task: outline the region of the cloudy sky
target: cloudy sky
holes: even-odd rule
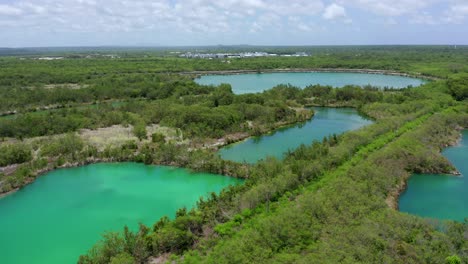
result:
[[[286,45],[337,45],[360,44],[468,44],[468,0],[286,0],[110,0],[0,0],[0,47],[75,46],[112,45],[215,45],[219,44]]]

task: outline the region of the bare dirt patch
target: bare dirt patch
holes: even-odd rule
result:
[[[133,134],[133,126],[130,125],[126,127],[121,125],[114,125],[114,126],[103,128],[99,128],[95,130],[85,129],[80,130],[79,135],[83,140],[101,150],[109,146],[115,147],[120,146],[130,141],[139,142],[138,138]],[[147,138],[141,142],[147,142],[151,140],[151,136],[155,133],[159,133],[164,135],[167,141],[174,141],[180,143],[184,142],[181,136],[181,133],[176,130],[177,129],[156,125],[146,126],[147,134]]]
[[[63,84],[50,84],[44,85],[44,88],[47,89],[63,88],[72,89],[81,89],[89,87],[89,85],[85,84],[79,84],[69,83],[65,83]]]

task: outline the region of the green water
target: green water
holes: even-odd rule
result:
[[[199,198],[211,192],[218,192],[227,185],[239,183],[237,179],[218,175],[199,173],[191,173],[183,169],[158,166],[149,166],[133,163],[113,163],[109,164],[96,164],[80,167],[53,171],[39,178],[35,182],[16,193],[0,199],[0,263],[10,264],[35,263],[59,264],[76,263],[79,255],[85,253],[100,237],[105,230],[121,231],[124,225],[136,229],[139,222],[151,225],[165,214],[174,218],[177,208],[194,206]]]
[[[252,93],[260,92],[271,88],[279,84],[289,84],[303,88],[309,85],[313,85],[317,84],[324,85],[329,85],[335,87],[342,87],[346,85],[355,85],[364,86],[369,84],[374,86],[383,87],[403,88],[409,86],[418,86],[426,82],[422,80],[414,78],[398,76],[379,74],[351,73],[310,72],[306,73],[273,73],[251,74],[223,75],[206,75],[196,79],[197,83],[205,85],[218,85],[222,83],[226,83],[231,84],[233,92],[237,94]]]
[[[294,149],[303,144],[309,145],[315,140],[322,140],[323,138],[332,134],[340,134],[349,130],[353,130],[372,123],[373,122],[359,115],[356,110],[349,108],[336,108],[314,107],[315,114],[312,119],[304,123],[289,127],[282,128],[270,134],[262,136],[250,138],[244,141],[226,146],[219,151],[222,158],[239,162],[253,163],[268,156],[273,156],[277,158],[282,158],[284,153],[290,149]]]
[[[422,174],[416,174],[411,176],[408,182],[407,190],[401,196],[399,202],[399,210],[424,217],[440,219],[449,219],[459,221],[463,221],[468,215],[468,130],[465,130],[460,145],[447,148],[442,152],[445,157],[449,159],[456,168],[461,172],[462,176],[458,177],[446,175]]]

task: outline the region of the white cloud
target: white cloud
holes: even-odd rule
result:
[[[324,18],[330,20],[336,19],[338,18],[342,18],[346,17],[346,12],[344,8],[344,7],[341,6],[334,3],[330,5],[325,9],[325,13],[323,15]]]
[[[266,10],[276,13],[280,15],[306,15],[308,16],[320,13],[324,7],[322,1],[318,0],[293,0],[287,1],[279,0],[275,0],[270,2]]]
[[[387,18],[382,21],[386,25],[393,25],[397,24],[395,17],[405,17],[410,24],[431,25],[438,25],[444,23],[452,23],[461,24],[468,16],[468,0],[335,0],[340,4],[346,7],[357,8],[377,15],[381,17]]]
[[[45,8],[41,6],[30,3],[24,2],[26,3],[21,3],[17,5],[23,10],[25,10],[25,13],[34,14],[44,14],[47,12],[46,8]]]
[[[390,18],[386,19],[384,23],[386,24],[384,25],[396,25],[398,24],[397,20],[396,20],[393,18]]]
[[[86,33],[91,43],[94,38],[106,40],[106,36],[131,42],[134,35],[144,36],[145,41],[157,43],[163,38],[167,44],[177,39],[179,44],[188,44],[193,38],[204,42],[227,43],[223,40],[243,42],[243,38],[248,32],[251,39],[259,38],[259,42],[265,42],[274,37],[278,40],[288,39],[283,36],[296,36],[304,40],[312,34],[304,34],[300,31],[314,32],[325,35],[334,27],[348,33],[353,27],[361,27],[363,32],[384,25],[399,25],[388,28],[395,29],[409,23],[412,28],[428,25],[454,23],[462,26],[468,18],[468,0],[284,0],[103,0],[0,0],[0,33],[1,45],[14,42],[12,36],[24,36],[51,37],[68,41],[68,36],[75,36],[75,40]],[[327,24],[327,30],[320,30],[320,24]],[[342,23],[354,25],[344,27]],[[322,23],[325,19],[332,23]],[[332,22],[339,21],[339,25]]]
[[[0,22],[3,16],[16,16],[17,24],[13,23],[17,28],[22,27],[26,21],[39,26],[42,25],[44,31],[97,32],[140,30],[158,30],[168,32],[180,31],[195,32],[227,32],[248,31],[249,26],[255,21],[258,25],[253,28],[270,29],[279,25],[281,19],[287,20],[287,16],[308,17],[323,11],[323,5],[322,0],[292,0],[288,1],[278,0],[147,0],[20,0],[8,5],[0,5]]]
[[[0,16],[9,16],[20,15],[22,14],[22,10],[18,8],[8,5],[4,5],[0,4]]]
[[[439,24],[439,21],[431,15],[425,12],[420,14],[414,15],[410,20],[409,19],[410,23],[417,24],[434,25]]]
[[[376,14],[386,16],[399,16],[417,11],[425,8],[435,2],[440,2],[444,0],[340,0],[339,3],[345,5],[352,7],[357,7],[364,10],[369,11]]]
[[[256,33],[263,30],[263,28],[258,22],[254,22],[250,27],[249,32],[252,33]]]
[[[444,21],[448,23],[454,23],[458,24],[463,22],[468,16],[468,3],[460,3],[450,6],[449,8],[445,13],[445,17]]]
[[[297,23],[297,27],[299,30],[309,32],[307,31],[312,31],[312,28],[308,25],[303,23],[299,23],[298,25]]]

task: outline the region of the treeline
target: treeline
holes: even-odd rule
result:
[[[172,98],[179,98],[191,95],[196,95],[200,96],[212,94],[215,106],[233,103],[234,96],[225,84],[218,87],[197,85],[188,75],[171,75],[153,74],[141,75],[119,75],[105,76],[100,79],[90,83],[57,85],[52,87],[5,87],[0,89],[0,110],[5,114],[11,113],[15,111],[21,113],[34,112],[51,108],[60,109],[74,106],[86,108],[99,103],[104,104],[117,104],[121,101],[127,101],[135,99],[143,99],[154,100]],[[338,101],[346,101],[357,100],[361,102],[369,102],[382,100],[383,94],[375,87],[369,86],[346,86],[341,89],[334,89],[330,86],[313,85],[306,88],[300,93],[301,88],[284,85],[279,85],[274,92],[266,92],[267,96],[282,96],[276,100],[285,99],[289,100],[315,97],[313,103],[326,105]],[[265,101],[264,98],[247,95],[249,103]],[[239,96],[237,102],[246,101]],[[403,98],[405,94],[399,96]]]
[[[253,135],[271,129],[273,124],[277,122],[291,123],[306,120],[293,109],[300,108],[305,105],[316,106],[350,106],[359,108],[364,105],[374,102],[399,103],[422,97],[411,89],[395,90],[383,90],[373,87],[346,86],[342,88],[333,88],[329,86],[313,85],[303,89],[289,85],[279,85],[262,93],[234,95],[229,85],[221,85],[217,87],[202,87],[189,85],[174,89],[162,99],[152,100],[136,100],[114,103],[104,103],[18,114],[13,117],[0,118],[0,137],[10,137],[23,138],[72,132],[84,128],[94,129],[119,124],[143,125],[158,124],[182,129],[188,137],[220,137],[226,133],[249,131],[245,121],[252,121],[255,126],[249,130],[254,130]]]
[[[242,59],[229,59],[230,63],[226,63],[226,59],[207,60],[201,59],[188,59],[148,55],[143,53],[130,57],[125,57],[117,59],[91,58],[67,58],[60,60],[47,61],[28,58],[8,57],[0,59],[0,66],[2,70],[0,74],[0,87],[11,87],[18,88],[31,86],[36,87],[48,84],[97,84],[109,77],[126,77],[133,78],[137,75],[145,75],[159,73],[190,71],[245,70],[254,70],[288,68],[340,68],[393,70],[411,73],[418,73],[445,78],[451,74],[467,72],[466,59],[467,51],[466,47],[455,49],[449,46],[441,47],[414,46],[410,47],[324,47],[318,50],[310,49],[311,57],[269,57]],[[309,49],[300,48],[305,52]]]
[[[227,133],[233,132],[264,131],[272,128],[278,122],[291,123],[299,121],[305,121],[310,115],[303,116],[290,107],[302,107],[297,102],[285,100],[285,95],[272,97],[269,93],[262,94],[237,96],[233,94],[229,85],[222,85],[216,88],[209,87],[194,89],[190,86],[171,90],[169,97],[165,99],[151,100],[132,100],[127,102],[99,104],[18,114],[13,117],[0,118],[0,137],[7,137],[24,138],[73,132],[83,128],[95,129],[101,127],[106,127],[118,124],[140,126],[151,124],[159,124],[182,129],[186,137],[220,137]],[[246,121],[253,122],[253,127],[246,126]]]
[[[7,112],[15,111],[24,112],[32,111],[49,107],[62,108],[69,105],[88,104],[110,100],[127,100],[137,98],[143,98],[152,100],[159,99],[164,99],[172,96],[177,97],[192,94],[207,94],[213,91],[213,88],[198,85],[193,82],[189,76],[183,75],[174,75],[152,74],[144,75],[140,74],[138,75],[116,75],[104,76],[98,80],[90,81],[82,80],[78,84],[66,82],[56,85],[42,85],[26,87],[21,86],[9,85],[0,89],[0,111]]]
[[[289,85],[279,85],[271,89],[266,91],[263,93],[273,98],[278,98],[278,100],[294,100],[302,104],[317,106],[335,106],[339,107],[344,106],[358,107],[368,103],[384,101],[397,101],[401,102],[405,100],[409,100],[405,89],[391,90],[383,90],[369,85],[363,87],[359,86],[349,85],[339,88],[335,88],[331,86],[315,85],[308,86],[303,89]]]
[[[287,58],[283,57],[273,57],[242,59],[234,59],[227,63],[222,60],[208,60],[156,57],[142,57],[115,59],[69,59],[46,61],[27,59],[21,60],[16,57],[0,58],[0,114],[32,111],[48,107],[61,108],[71,105],[88,104],[110,100],[128,100],[136,98],[143,98],[151,100],[182,96],[189,94],[206,94],[212,92],[213,88],[198,85],[193,82],[193,76],[177,74],[185,71],[254,70],[288,68],[342,68],[361,69],[365,68],[391,70],[413,73],[421,72],[430,75],[446,78],[457,72],[461,76],[468,71],[466,64],[466,49],[454,50],[446,48],[435,48],[434,53],[424,52],[428,47],[413,47],[396,52],[395,47],[381,48],[365,48],[361,53],[359,48],[336,49],[334,53],[320,53],[310,57]],[[455,84],[461,82],[455,80],[449,85],[451,94],[463,101],[463,86]],[[323,101],[316,103],[326,103],[327,98]],[[341,96],[347,96],[345,90]]]

